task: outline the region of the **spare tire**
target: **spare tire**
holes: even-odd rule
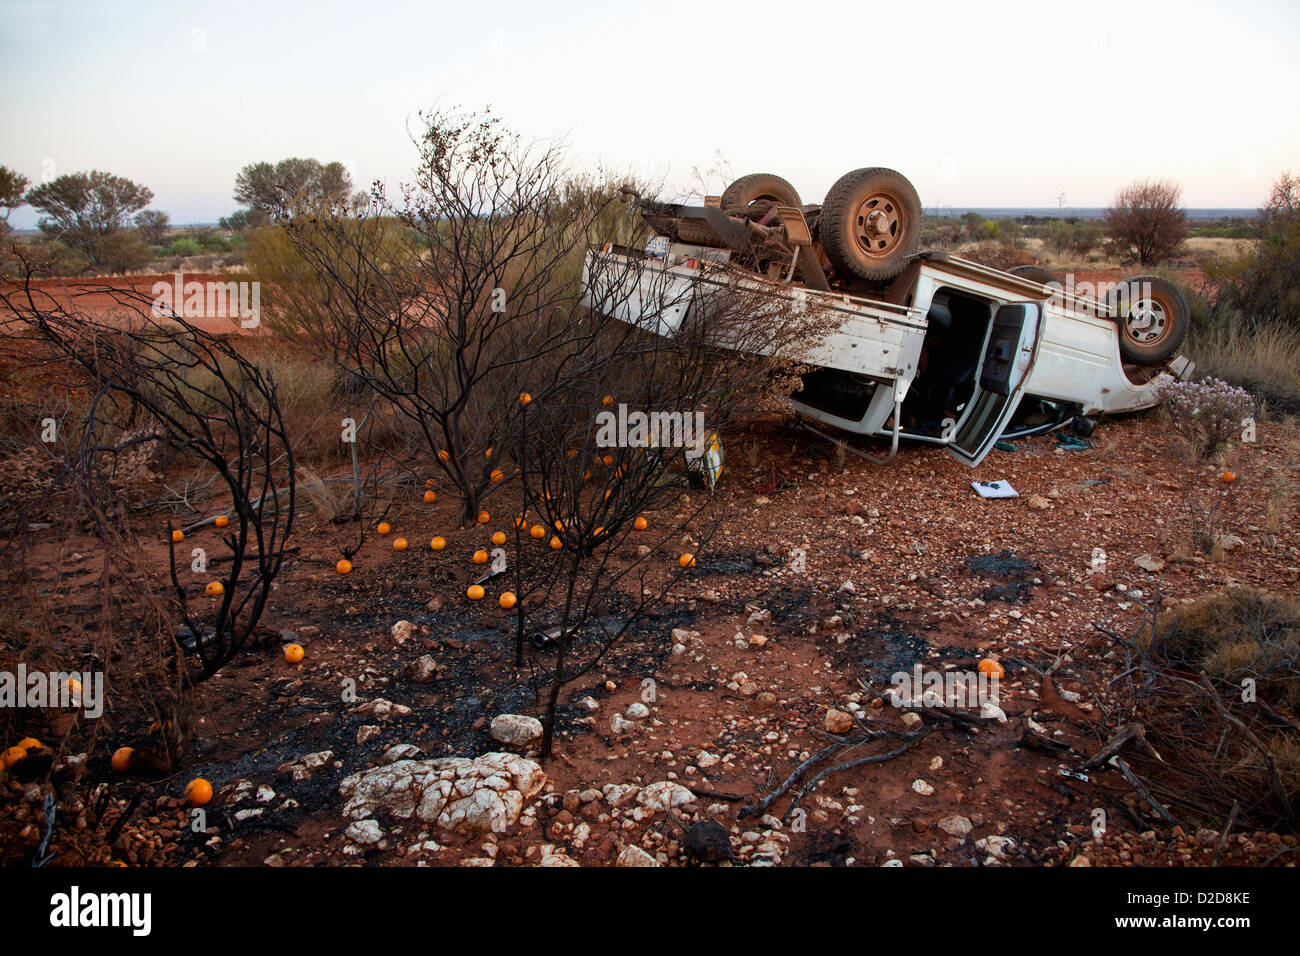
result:
[[[1108,294],[1108,301],[1117,313],[1120,326],[1120,353],[1125,360],[1141,365],[1159,364],[1173,355],[1185,338],[1189,324],[1189,310],[1185,298],[1173,282],[1156,275],[1140,275],[1125,280]]]
[[[800,207],[801,201],[796,189],[787,181],[779,176],[767,173],[743,175],[725,189],[720,200],[721,208],[725,211],[736,209],[745,209],[753,203],[760,201]]]
[[[1007,270],[1008,273],[1025,279],[1045,285],[1051,281],[1060,284],[1060,280],[1050,271],[1037,265],[1027,264],[1016,266]]]
[[[844,175],[831,187],[822,206],[819,229],[823,249],[837,271],[870,280],[885,280],[899,274],[919,247],[922,211],[919,197],[909,180],[895,170],[884,168],[862,168]]]

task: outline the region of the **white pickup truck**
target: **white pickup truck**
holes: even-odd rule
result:
[[[894,457],[901,437],[940,444],[973,468],[1000,438],[1071,425],[1090,432],[1092,415],[1132,411],[1153,406],[1159,382],[1191,374],[1191,362],[1173,355],[1187,330],[1187,307],[1176,287],[1158,276],[1137,276],[1102,298],[1074,295],[1041,271],[1005,272],[941,253],[919,252],[920,203],[906,178],[891,170],[868,169],[851,172],[833,187],[822,206],[801,206],[790,184],[769,174],[745,177],[701,208],[634,199],[657,234],[643,250],[608,246],[588,253],[584,271],[584,299],[591,307],[661,335],[674,335],[687,321],[708,319],[709,289],[735,283],[827,310],[839,318],[838,328],[810,346],[802,360],[815,367],[788,401],[800,415],[847,432],[890,439],[890,452],[881,461]]]

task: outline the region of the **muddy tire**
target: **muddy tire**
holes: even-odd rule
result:
[[[1019,265],[1007,270],[1008,274],[1014,275],[1044,285],[1050,282],[1060,283],[1058,277],[1043,267],[1031,265]]]
[[[720,205],[723,210],[744,209],[756,202],[778,203],[783,205],[800,206],[801,202],[799,195],[793,186],[781,177],[766,173],[743,175],[726,188],[721,196]]]
[[[1121,357],[1126,361],[1141,365],[1158,365],[1171,357],[1183,342],[1189,327],[1189,310],[1182,292],[1170,281],[1155,275],[1141,275],[1124,280],[1108,297],[1108,301],[1119,313]]]
[[[706,223],[696,220],[678,219],[675,226],[678,241],[688,243],[716,247],[725,245],[714,230]]]
[[[911,183],[901,173],[885,168],[862,168],[844,175],[830,189],[821,208],[819,232],[824,251],[838,272],[870,280],[886,280],[899,274],[919,246],[922,210],[919,197]]]

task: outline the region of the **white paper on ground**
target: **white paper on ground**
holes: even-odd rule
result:
[[[1018,494],[1006,480],[999,480],[990,482],[971,481],[972,488],[983,498],[1007,498],[1018,497]]]

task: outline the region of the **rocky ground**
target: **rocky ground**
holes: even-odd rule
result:
[[[1132,635],[1151,613],[1237,583],[1295,594],[1300,588],[1300,540],[1292,533],[1300,476],[1300,429],[1291,421],[1263,422],[1255,445],[1238,445],[1189,479],[1210,484],[1226,466],[1240,476],[1215,553],[1192,553],[1181,471],[1154,416],[1104,422],[1086,450],[1065,450],[1049,435],[1016,442],[971,471],[936,448],[905,447],[890,466],[875,467],[774,419],[731,441],[723,522],[683,584],[603,667],[565,690],[554,759],[536,757],[538,704],[529,669],[514,670],[506,615],[466,604],[452,578],[428,571],[427,552],[394,552],[383,539],[370,540],[347,578],[333,574],[335,529],[307,518],[265,621],[275,631],[199,690],[193,762],[170,778],[124,780],[106,765],[122,728],[107,722],[83,768],[88,785],[63,800],[64,819],[109,843],[82,840],[92,861],[133,864],[710,865],[1160,865],[1295,862],[1295,836],[1234,831],[1220,841],[1221,822],[1188,820],[1169,828],[1114,769],[1076,770],[1109,736],[1124,648],[1100,630]],[[914,668],[971,671],[984,659],[1004,667],[997,706],[977,719],[957,722],[889,702],[891,675]],[[11,780],[8,858],[34,848],[44,830],[43,790]],[[217,792],[198,823],[179,798],[186,779],[209,779]],[[758,805],[799,766],[833,745],[840,748],[767,807]],[[438,522],[414,504],[390,521],[418,541]],[[1008,479],[1020,498],[978,499],[970,481]],[[791,804],[815,770],[876,755],[882,759],[830,774]],[[286,639],[306,646],[302,664],[286,664],[279,649]],[[450,553],[486,532],[447,532]],[[54,850],[73,855],[71,837],[55,836]]]

